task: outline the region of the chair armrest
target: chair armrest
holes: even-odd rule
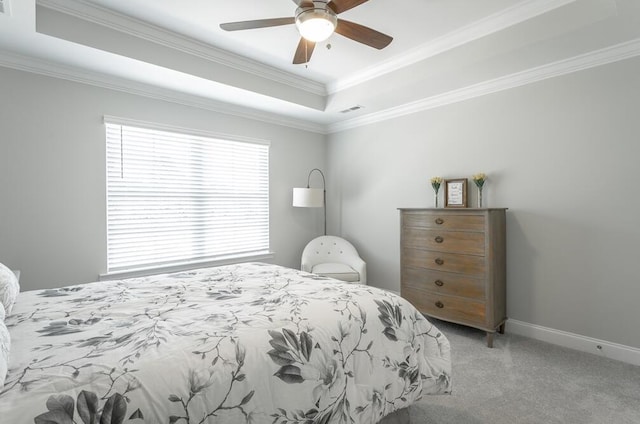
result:
[[[301,270],[307,272],[311,272],[313,266],[312,262],[308,261],[305,261],[304,258],[301,262]]]
[[[366,285],[367,284],[366,275],[366,262],[359,257],[355,258],[353,258],[352,261],[351,266],[358,272],[360,276],[360,280],[359,283],[362,284]]]

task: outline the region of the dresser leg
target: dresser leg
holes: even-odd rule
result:
[[[498,331],[498,333],[503,334],[504,334],[505,330],[505,326],[506,322],[504,322],[499,326]]]
[[[494,332],[487,332],[487,345],[489,348],[493,348],[493,346]]]

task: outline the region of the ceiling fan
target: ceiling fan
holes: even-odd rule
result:
[[[392,42],[392,37],[362,25],[338,18],[337,15],[369,1],[367,0],[328,0],[322,1],[300,0],[291,0],[298,6],[295,12],[295,17],[288,17],[232,22],[220,24],[221,29],[228,31],[234,31],[296,24],[301,37],[293,59],[293,64],[303,64],[309,61],[317,42],[324,41],[334,32],[353,40],[377,49],[383,49]]]

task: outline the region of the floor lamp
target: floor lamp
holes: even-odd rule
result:
[[[308,178],[307,188],[293,188],[293,207],[324,207],[324,235],[327,235],[326,226],[326,184],[324,175],[320,169],[315,168],[310,171]],[[322,177],[323,185],[323,189],[315,188],[310,188],[310,180],[311,174],[315,171],[319,172]]]

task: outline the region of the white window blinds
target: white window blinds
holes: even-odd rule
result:
[[[106,122],[107,159],[107,228],[108,272],[127,271],[208,261],[264,253],[269,250],[269,144],[227,140],[124,125]]]

